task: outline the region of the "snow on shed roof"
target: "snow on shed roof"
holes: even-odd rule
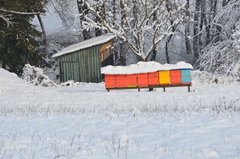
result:
[[[193,69],[192,65],[188,63],[183,62],[183,61],[176,64],[165,64],[163,65],[157,62],[152,61],[148,62],[141,62],[141,61],[136,64],[134,64],[127,66],[111,66],[111,65],[101,68],[102,75],[103,74],[128,74],[143,73],[154,72],[162,70],[167,70],[184,69]]]
[[[109,33],[110,34],[107,34],[100,36],[92,38],[88,40],[83,41],[69,46],[65,48],[59,52],[53,55],[52,57],[57,57],[70,53],[80,50],[94,46],[107,42],[115,37],[114,35]]]

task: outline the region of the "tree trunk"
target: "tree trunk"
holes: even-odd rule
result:
[[[97,3],[96,11],[100,13],[101,14],[101,18],[102,16],[105,20],[105,16],[106,12],[105,14],[105,9],[104,0],[103,3],[100,3],[100,1],[98,5]],[[104,31],[99,28],[95,28],[95,36],[98,36],[102,35],[103,32]],[[100,18],[98,17],[97,16],[95,21],[98,23],[100,23]]]
[[[157,48],[155,45],[151,56],[150,61],[156,61]],[[154,12],[153,17],[153,21],[156,21],[157,19],[157,12]],[[156,28],[154,25],[154,30]],[[156,1],[155,4],[156,5],[157,5]],[[153,43],[152,45],[154,45]]]
[[[203,15],[203,20],[205,27],[206,33],[206,37],[205,42],[206,40],[205,44],[208,45],[211,41],[210,25],[211,18],[215,16],[212,16],[215,14],[212,12],[212,8],[211,6],[213,5],[210,5],[211,9],[210,7],[210,15],[209,15],[207,16],[208,13],[205,13],[205,9],[204,8],[204,13],[202,13]],[[203,8],[203,7],[209,6],[205,3],[207,2],[205,2],[204,6],[202,4],[202,10]],[[209,18],[207,17],[209,16]]]
[[[101,36],[102,34],[102,32],[100,28],[95,28],[95,36],[98,37],[96,36]],[[99,18],[96,17],[96,22],[100,21]]]
[[[195,63],[198,60],[200,52],[199,47],[200,47],[199,42],[200,37],[199,32],[199,18],[200,6],[201,0],[196,0],[195,8],[194,23],[194,31],[193,29],[194,33],[193,43],[194,59]]]
[[[214,40],[211,42],[215,43],[221,40],[221,36],[220,35],[222,31],[222,30],[221,26],[217,25],[212,25],[212,28],[211,28],[213,36],[212,39]],[[213,16],[211,20],[213,20],[215,16],[217,13],[216,14],[217,10],[217,0],[213,0],[215,1],[212,1],[212,10]],[[227,1],[223,1],[222,6],[223,6],[229,2]]]
[[[119,61],[118,62],[119,58],[119,53],[120,55],[119,51],[116,50],[119,50],[119,42],[118,45],[114,47],[114,62],[115,60],[114,65],[118,65]],[[112,7],[113,15],[113,26],[115,26],[116,18],[117,15],[116,10],[117,9],[116,6],[116,0],[112,0],[112,5],[113,9]],[[113,28],[116,29],[116,28],[117,27]]]
[[[170,42],[173,36],[173,34],[171,34],[171,35],[167,37],[167,40],[165,46],[165,51],[166,59],[166,63],[169,63],[170,65],[169,51],[170,53],[169,46]],[[171,10],[171,6],[174,6],[172,4],[168,3],[167,3],[166,7],[168,12],[172,11]],[[176,29],[174,25],[172,28],[172,32],[175,32]],[[172,26],[174,22],[172,21],[174,20],[170,19],[170,25]]]
[[[138,20],[138,11],[137,0],[132,0],[133,6],[132,11],[133,15],[133,19],[130,27],[133,29],[133,28],[137,26]],[[138,37],[134,36],[135,35],[131,33],[131,35],[133,38],[133,43],[135,46],[139,46],[140,42],[139,36],[140,32],[139,33],[138,31],[137,36]],[[136,56],[137,60],[138,61],[142,61],[142,59],[138,56]],[[140,48],[137,49],[140,50]]]
[[[77,0],[78,9],[80,16],[81,14],[80,19],[80,23],[81,27],[83,27],[82,22],[86,20],[85,18],[85,14],[86,15],[88,14],[88,10],[87,6],[83,0]],[[86,40],[91,38],[90,31],[87,30],[82,28],[83,29],[82,33],[83,35],[83,39]]]
[[[156,61],[156,56],[157,52],[156,48],[155,48],[150,59],[150,61]]]
[[[37,17],[40,24],[40,26],[42,30],[42,35],[44,47],[45,55],[48,53],[47,46],[47,38],[45,28],[41,17],[40,14],[37,14]]]
[[[189,38],[190,34],[190,20],[189,5],[189,0],[187,0],[186,4],[185,11],[186,16],[188,19],[185,24],[185,42],[186,54],[189,55],[193,52],[192,51],[190,40]]]
[[[171,39],[172,38],[168,37],[165,47],[166,63],[170,64],[170,60],[169,55],[168,45]]]
[[[126,49],[124,49],[124,45],[126,45],[125,42],[121,41],[123,42],[120,44],[120,58],[119,63],[120,61],[120,65],[125,66],[126,64]],[[121,16],[121,27],[124,28],[124,24],[125,26],[124,22],[126,18],[126,12],[123,10],[125,9],[123,0],[120,0],[120,4]]]

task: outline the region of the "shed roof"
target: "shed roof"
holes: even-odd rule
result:
[[[53,57],[57,57],[70,53],[80,50],[94,46],[105,43],[106,42],[107,42],[115,37],[116,36],[110,33],[108,34],[107,34],[100,36],[92,38],[88,40],[83,41],[69,46],[60,51],[52,56]]]

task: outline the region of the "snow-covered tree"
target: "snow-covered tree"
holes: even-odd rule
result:
[[[79,19],[77,19],[75,15],[78,14],[78,10],[76,1],[70,0],[72,1],[60,0],[48,0],[48,2],[46,6],[47,9],[49,14],[52,15],[53,15],[61,20],[62,24],[62,26],[59,32],[66,34],[71,34],[79,37],[79,36],[76,31],[77,28],[79,28]]]
[[[109,0],[101,0],[97,1],[87,0],[83,0],[89,11],[94,15],[84,14],[84,18],[82,23],[85,29],[89,30],[97,27],[103,30],[107,30],[107,31],[116,35],[116,37],[127,44],[133,54],[134,53],[141,61],[147,61],[150,59],[150,55],[156,50],[158,49],[160,43],[167,37],[174,34],[173,28],[181,22],[185,16],[183,10],[186,1],[180,1],[168,0],[164,1],[146,0],[114,0],[116,6],[113,6],[113,1]],[[95,22],[93,15],[99,20]],[[170,11],[168,10],[169,6],[172,6]]]
[[[238,52],[235,53],[238,54],[238,59],[237,61],[233,63],[232,74],[237,75],[240,79],[240,22],[238,22],[236,26],[236,30],[233,35],[234,41],[234,46]]]
[[[203,50],[201,55],[200,56],[199,61],[200,65],[200,69],[212,72],[214,72],[226,74],[232,73],[233,69],[235,67],[237,60],[238,62],[240,57],[240,53],[237,49],[238,46],[236,41],[237,35],[239,31],[238,22],[240,18],[240,1],[232,0],[228,2],[226,6],[223,6],[221,11],[217,13],[215,17],[211,23],[211,30],[212,34],[215,33],[215,35],[212,40],[210,44],[205,48]],[[235,41],[234,39],[235,36]]]
[[[240,51],[240,23],[239,21],[236,25],[236,29],[233,35],[234,41],[234,45],[238,51],[239,53]]]
[[[45,0],[36,0],[38,1],[27,0],[23,1],[19,0],[0,0],[0,60],[2,64],[2,67],[19,75],[22,71],[23,66],[27,63],[34,65],[38,65],[42,58],[37,48],[39,46],[40,42],[35,39],[41,36],[41,32],[39,32],[31,22],[35,15],[44,12],[43,4],[45,4]]]

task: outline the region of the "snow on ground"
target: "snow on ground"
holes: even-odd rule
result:
[[[106,158],[137,159],[141,158],[146,159],[185,159],[192,158],[196,159],[211,158],[240,158],[240,86],[239,82],[222,82],[218,84],[210,82],[200,83],[200,79],[205,76],[197,76],[200,72],[194,72],[198,78],[193,80],[194,84],[191,88],[191,92],[187,92],[187,87],[166,88],[166,93],[160,87],[150,92],[146,89],[142,89],[140,93],[136,89],[128,90],[112,90],[108,93],[104,87],[104,83],[95,84],[91,83],[68,87],[64,86],[52,87],[48,87],[36,86],[21,79],[15,75],[0,68],[0,158],[12,158],[16,159],[35,158],[47,159],[58,158],[64,159],[69,158],[104,159]]]

